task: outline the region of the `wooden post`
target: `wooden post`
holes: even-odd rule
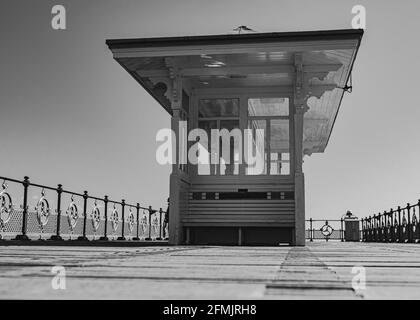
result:
[[[169,204],[171,212],[171,216],[169,222],[169,244],[178,245],[183,242],[183,232],[181,222],[180,202],[181,190],[181,180],[179,166],[178,164],[180,151],[178,142],[180,138],[179,133],[180,112],[182,105],[182,79],[175,68],[171,68],[172,89],[171,102],[172,113],[171,126],[176,138],[175,141],[172,141],[172,146],[175,157],[175,160],[172,167],[172,172],[170,176],[170,199]]]
[[[170,176],[170,199],[169,206],[171,210],[171,216],[169,222],[169,244],[178,245],[182,243],[182,228],[180,223],[181,219],[180,204],[180,175],[179,168],[176,162],[173,166],[172,172]],[[172,125],[174,132],[177,132],[177,129],[180,118],[180,111],[177,109],[173,110]],[[173,142],[173,148],[176,148],[176,155],[178,155],[178,147],[176,143],[177,142]],[[175,134],[178,136],[178,133]]]
[[[304,177],[302,165],[303,163],[303,117],[308,108],[306,104],[306,87],[304,82],[303,59],[303,53],[296,53],[294,59],[296,74],[294,89],[294,147],[293,145],[294,153],[294,180],[295,184],[294,188],[295,206],[295,220],[294,245],[299,246],[305,246],[305,208]]]

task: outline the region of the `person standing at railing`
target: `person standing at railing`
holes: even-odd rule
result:
[[[167,202],[168,204],[167,209],[165,213],[163,224],[163,238],[166,239],[168,238],[168,234],[169,218],[169,201],[170,199],[168,197]]]

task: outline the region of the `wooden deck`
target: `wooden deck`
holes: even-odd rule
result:
[[[72,299],[283,299],[420,299],[420,244],[376,244],[329,242],[314,242],[305,247],[157,247],[121,248],[0,246],[0,298],[51,299],[67,298]],[[66,290],[53,290],[51,284],[53,276],[50,269],[54,266],[64,266],[66,271]],[[366,267],[366,290],[356,290],[352,288],[353,269],[356,265]]]

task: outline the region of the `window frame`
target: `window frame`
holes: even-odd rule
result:
[[[221,121],[231,120],[238,121],[239,124],[238,129],[241,125],[241,99],[238,97],[227,97],[223,96],[213,97],[207,97],[205,98],[201,97],[196,100],[196,124],[195,128],[199,128],[199,121],[216,121],[217,125],[217,129],[220,130],[221,126],[220,125]],[[234,117],[232,116],[210,117],[199,117],[199,100],[215,100],[217,99],[234,100],[238,100],[238,116]],[[211,173],[215,167],[216,174],[200,175],[200,176],[223,177],[227,176],[228,177],[236,177],[241,175],[241,168],[242,164],[239,164],[239,173],[236,175],[231,175],[221,174],[221,165],[220,160],[218,164],[209,164]],[[196,174],[198,175],[198,165],[197,170]],[[211,141],[209,136],[209,142]],[[243,141],[242,144],[243,146]]]
[[[292,124],[292,106],[290,97],[276,94],[268,96],[266,95],[254,95],[246,97],[246,113],[247,119],[246,123],[248,127],[249,121],[256,120],[262,120],[266,122],[266,130],[265,147],[267,151],[266,167],[267,169],[265,174],[255,175],[244,175],[253,177],[256,176],[262,176],[285,177],[290,177],[292,173],[292,132],[291,128]],[[289,121],[289,174],[285,175],[278,174],[274,175],[270,174],[271,168],[271,120],[276,120],[276,119]],[[288,98],[289,106],[289,114],[286,116],[248,116],[248,103],[249,99],[261,99],[263,98]],[[247,164],[242,164],[245,166]]]
[[[194,179],[210,179],[224,179],[228,180],[237,179],[252,181],[260,179],[277,181],[280,180],[286,180],[290,181],[294,174],[295,168],[295,156],[294,111],[294,104],[293,93],[289,90],[277,90],[272,92],[261,90],[257,90],[247,94],[247,90],[241,90],[236,92],[231,90],[220,90],[216,89],[214,90],[201,92],[197,90],[190,101],[190,123],[189,128],[198,128],[198,124],[199,120],[237,120],[238,117],[198,118],[198,104],[200,99],[239,99],[239,129],[243,132],[248,126],[248,122],[251,117],[256,120],[273,119],[289,119],[289,132],[290,170],[288,175],[270,175],[270,159],[271,155],[267,155],[267,173],[259,175],[246,175],[246,165],[244,161],[239,166],[239,175],[220,175],[220,170],[217,171],[217,175],[198,175],[198,166],[189,164],[191,167],[189,170],[190,176]],[[255,99],[258,98],[289,98],[289,116],[254,116],[248,117],[248,99]],[[242,139],[242,151],[244,146],[244,139]],[[270,143],[268,138],[265,143]],[[267,125],[271,122],[267,120]]]

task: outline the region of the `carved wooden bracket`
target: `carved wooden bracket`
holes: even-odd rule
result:
[[[169,98],[172,104],[172,109],[181,107],[182,87],[182,78],[180,70],[174,58],[170,58],[169,57],[165,58],[165,63],[167,67],[169,72],[169,76],[171,83],[171,94],[170,98]]]
[[[330,71],[336,71],[342,66],[339,64],[331,64],[327,70],[317,71],[305,72],[303,53],[299,52],[294,54],[295,76],[294,97],[296,112],[302,112],[304,113],[309,110],[309,106],[307,104],[308,99],[312,97],[321,98],[325,92],[333,90],[339,86],[325,81]]]
[[[164,77],[150,77],[149,79],[153,84],[155,86],[160,83],[161,83],[165,84],[166,88],[164,95],[169,101],[172,101],[172,87],[173,85],[171,79]]]

